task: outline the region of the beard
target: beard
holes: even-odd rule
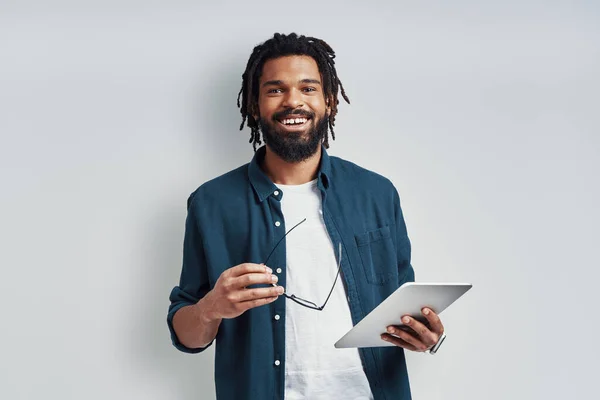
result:
[[[306,160],[315,154],[327,134],[329,116],[327,113],[321,118],[317,120],[314,114],[301,114],[288,112],[274,115],[273,121],[268,121],[261,117],[259,121],[259,127],[263,134],[263,138],[267,146],[278,156],[287,163],[298,163]],[[305,132],[286,132],[278,129],[277,126],[279,118],[293,115],[302,115],[310,117],[310,125]]]

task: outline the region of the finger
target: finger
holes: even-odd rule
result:
[[[264,297],[266,298],[254,299],[256,300],[245,301],[241,303],[239,303],[241,309],[245,311],[250,309],[271,303],[276,300],[277,300],[278,297]]]
[[[245,288],[245,287],[257,284],[272,284],[277,282],[279,278],[275,275],[270,273],[248,273],[232,279],[231,286],[237,288]]]
[[[237,293],[235,297],[235,302],[240,302],[251,301],[263,298],[276,297],[284,293],[283,287],[277,286],[278,287],[273,287],[250,289],[242,290]]]
[[[431,331],[426,325],[415,319],[408,316],[402,317],[402,322],[406,325],[410,327],[418,336],[420,341],[424,343],[428,346],[433,346],[437,341],[439,337],[436,333]]]
[[[418,351],[425,351],[431,346],[425,343],[419,338],[414,336],[410,333],[396,326],[389,326],[387,329],[387,333],[398,337],[407,343],[411,345]]]
[[[381,335],[382,339],[395,345],[402,348],[413,351],[419,351],[416,347],[400,338],[391,335],[386,333],[385,333]]]
[[[421,311],[429,323],[430,329],[438,335],[439,338],[444,332],[444,327],[439,317],[432,309],[426,307]]]
[[[226,271],[230,277],[237,277],[245,274],[254,273],[272,273],[271,269],[263,264],[244,263],[231,268]]]

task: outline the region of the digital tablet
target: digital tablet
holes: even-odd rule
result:
[[[426,320],[421,312],[423,307],[428,307],[438,314],[438,315],[470,289],[473,285],[465,283],[421,283],[409,282],[404,284],[395,291],[366,316],[340,339],[335,344],[335,348],[389,347],[395,345],[381,339],[381,334],[386,332],[387,326],[392,325],[402,326],[401,317],[405,315],[410,315],[420,321]]]

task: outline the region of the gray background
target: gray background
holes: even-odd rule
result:
[[[0,286],[2,325],[0,332],[0,399],[214,399],[213,350],[194,356],[181,354],[171,347],[165,321],[168,293],[179,277],[186,198],[199,184],[250,160],[249,131],[238,132],[240,118],[235,102],[245,64],[253,46],[277,32],[295,31],[324,38],[337,50],[338,71],[353,104],[341,107],[331,152],[389,177],[399,189],[413,247],[413,263],[418,281],[469,281],[475,288],[443,315],[449,337],[439,355],[409,354],[409,370],[415,399],[583,399],[594,397],[597,368],[598,301],[599,175],[600,6],[592,1],[483,2],[459,1],[284,2],[100,1],[0,1],[0,240]]]

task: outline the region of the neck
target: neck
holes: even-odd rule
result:
[[[272,152],[268,146],[266,146],[266,151],[263,163],[262,168],[265,173],[275,184],[292,185],[300,185],[314,180],[317,176],[322,150],[319,145],[317,152],[307,160],[297,163],[288,163]]]

